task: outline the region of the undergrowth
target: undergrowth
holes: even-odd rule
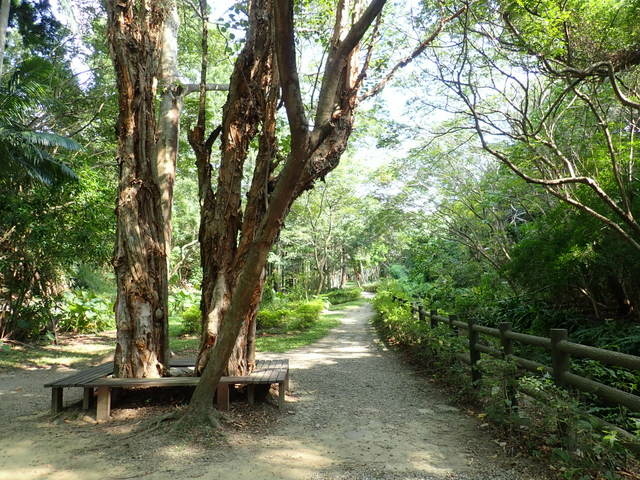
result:
[[[385,343],[406,353],[411,362],[448,389],[456,400],[479,410],[478,417],[490,420],[498,434],[509,440],[512,449],[519,449],[536,457],[546,459],[559,478],[570,480],[639,478],[637,456],[640,440],[637,435],[630,440],[615,427],[593,417],[585,409],[585,401],[556,386],[548,375],[533,375],[519,376],[517,367],[513,362],[497,359],[483,359],[478,363],[483,377],[478,385],[472,385],[468,367],[455,357],[465,351],[469,341],[466,336],[459,336],[446,324],[431,328],[428,322],[421,322],[411,311],[411,298],[398,282],[379,283],[374,303],[377,313],[373,323]],[[620,383],[629,379],[621,374]],[[627,415],[630,426],[633,419]]]

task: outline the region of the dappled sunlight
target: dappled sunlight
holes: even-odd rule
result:
[[[114,472],[121,470],[117,467],[104,465],[98,462],[95,457],[90,456],[84,457],[80,455],[73,456],[69,449],[70,444],[66,442],[59,442],[52,450],[51,445],[44,446],[31,440],[14,441],[0,440],[0,480],[104,480],[106,471]],[[68,462],[71,457],[74,461],[72,465]]]
[[[415,385],[415,380],[396,360],[376,345],[368,321],[372,311],[370,306],[355,306],[353,312],[342,311],[341,324],[326,337],[313,345],[289,352],[285,356],[290,359],[293,396],[288,397],[288,408],[294,408],[283,432],[275,431],[251,458],[246,471],[263,473],[269,479],[268,472],[286,472],[277,478],[308,479],[311,475],[337,468],[372,468],[417,472],[443,478],[451,473],[471,470],[472,462],[469,453],[465,451],[464,440],[455,430],[459,428],[468,429],[469,425],[456,409],[445,404],[442,398],[433,399],[428,410]]]
[[[169,445],[158,449],[156,452],[160,457],[171,461],[171,460],[183,462],[192,459],[196,459],[202,455],[202,448],[197,448],[195,445],[182,443],[178,445]]]
[[[471,463],[462,453],[456,461],[457,469],[450,468],[452,461],[450,452],[432,444],[406,441],[391,441],[387,435],[380,431],[373,432],[369,429],[337,432],[330,428],[325,430],[321,428],[306,435],[297,432],[296,439],[273,436],[266,440],[263,445],[249,455],[239,452],[231,458],[217,462],[209,468],[209,474],[213,475],[217,472],[223,478],[228,478],[225,473],[239,468],[238,475],[246,472],[251,474],[251,478],[307,479],[314,474],[338,468],[358,469],[375,467],[380,469],[418,472],[444,478],[448,478],[452,473],[471,469]],[[243,458],[242,466],[236,463],[239,457]],[[274,472],[278,472],[278,477],[269,477]],[[384,428],[384,424],[380,423],[377,427]]]
[[[104,478],[134,478],[139,475],[158,480],[172,480],[186,476],[227,480],[246,479],[257,480],[308,480],[312,478],[335,478],[334,472],[364,472],[371,469],[381,472],[405,473],[443,480],[454,474],[476,471],[474,452],[485,448],[485,458],[494,457],[491,442],[479,443],[473,421],[448,404],[446,399],[406,369],[396,356],[379,348],[368,324],[372,311],[368,304],[341,314],[341,324],[320,341],[285,353],[259,354],[262,359],[288,358],[290,362],[290,387],[283,410],[266,405],[260,407],[236,406],[223,437],[184,440],[169,429],[144,434],[146,420],[162,413],[162,406],[146,402],[144,406],[114,408],[112,423],[91,426],[91,419],[78,413],[52,420],[48,415],[25,420],[24,426],[32,430],[28,437],[17,430],[11,442],[0,440],[0,480],[19,478],[27,480],[96,480]],[[24,395],[27,402],[31,393],[14,387],[0,392],[5,395]],[[249,430],[238,429],[235,420],[245,426]],[[260,423],[266,430],[253,430]],[[56,442],[59,437],[65,438],[59,447]]]

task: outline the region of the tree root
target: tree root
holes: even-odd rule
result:
[[[143,435],[151,433],[157,430],[162,426],[164,422],[179,419],[179,412],[173,411],[175,412],[170,412],[155,418],[150,419],[146,421],[140,422],[140,428],[135,432],[122,438],[122,440],[126,440],[137,437]]]
[[[127,440],[138,437],[147,435],[157,431],[168,423],[173,422],[169,428],[171,432],[180,436],[190,437],[198,431],[209,434],[214,433],[218,436],[223,436],[220,429],[225,419],[223,414],[213,408],[208,411],[192,411],[188,408],[170,412],[148,420],[140,422],[139,427],[136,431],[122,438],[122,440]]]

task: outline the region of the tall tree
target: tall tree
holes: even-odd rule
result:
[[[361,58],[361,42],[366,33],[381,13],[386,0],[374,0],[364,9],[361,2],[339,1],[316,106],[313,125],[309,122],[302,96],[296,57],[292,0],[252,0],[249,4],[249,19],[245,45],[235,64],[223,117],[221,133],[222,155],[216,191],[204,189],[211,199],[211,209],[204,212],[203,228],[209,229],[214,248],[223,247],[231,261],[204,271],[203,294],[211,288],[213,302],[209,311],[216,311],[217,335],[186,415],[196,420],[210,415],[215,388],[237,346],[236,340],[247,336],[262,292],[267,257],[282,228],[285,218],[294,200],[337,166],[351,133],[360,90],[368,68],[376,35],[374,30]],[[275,128],[276,101],[273,88],[279,84],[289,129],[290,145],[288,151],[276,155]],[[260,124],[259,146],[243,214],[240,189],[243,169],[251,139],[258,133],[256,124]],[[212,259],[214,251],[202,253]],[[371,89],[375,94],[381,87]],[[200,164],[206,170],[211,166]],[[210,300],[203,296],[203,303]]]
[[[569,3],[552,0],[538,5],[505,3],[497,13],[480,8],[468,10],[461,18],[460,51],[449,65],[440,64],[441,81],[463,102],[463,109],[469,113],[469,128],[475,131],[483,148],[526,182],[539,186],[555,197],[598,221],[640,251],[640,224],[637,219],[635,196],[635,145],[638,128],[638,73],[640,36],[634,22],[638,6],[632,2],[617,10],[602,3],[585,9],[583,2]],[[503,105],[496,109],[496,101]]]
[[[105,3],[108,15],[108,36],[115,69],[118,91],[119,114],[117,122],[119,178],[117,205],[117,236],[114,263],[117,285],[116,315],[117,337],[114,375],[121,377],[157,377],[163,374],[167,366],[166,327],[168,320],[168,300],[166,242],[160,189],[156,172],[156,87],[160,74],[162,39],[164,24],[168,12],[166,2],[109,0]]]
[[[196,371],[201,372],[207,361],[211,347],[216,343],[224,317],[229,307],[237,277],[258,224],[266,208],[269,178],[275,167],[275,115],[277,95],[279,86],[274,69],[272,26],[268,2],[253,2],[250,7],[250,24],[245,45],[238,58],[230,82],[228,98],[223,110],[223,125],[205,138],[205,110],[207,66],[207,25],[206,6],[202,5],[202,56],[200,98],[197,124],[190,133],[189,140],[196,153],[201,207],[201,222],[199,235],[203,273],[201,306],[203,318],[202,340]],[[241,375],[252,368],[252,339],[257,308],[257,302],[247,317],[226,370],[227,373]],[[256,135],[260,124],[262,129],[252,184],[247,195],[247,204],[244,215],[241,209],[243,168],[252,138]],[[213,143],[220,133],[222,140],[222,152],[216,188],[213,190],[210,160]]]
[[[11,0],[2,0],[0,4],[0,75],[2,75],[4,62],[4,56],[6,40],[6,36],[8,25]]]

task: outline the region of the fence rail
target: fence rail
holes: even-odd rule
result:
[[[472,383],[476,386],[481,379],[481,372],[477,364],[482,354],[513,361],[521,368],[529,371],[550,373],[557,385],[566,388],[570,387],[583,392],[594,394],[606,404],[616,406],[624,406],[635,412],[640,412],[640,396],[630,393],[583,376],[570,372],[570,363],[571,357],[585,358],[615,366],[640,371],[640,357],[572,342],[568,341],[568,333],[566,329],[551,329],[549,338],[512,331],[511,322],[502,322],[498,329],[476,324],[471,321],[461,321],[454,314],[447,317],[438,314],[435,310],[427,312],[423,305],[393,296],[395,302],[410,303],[413,314],[418,316],[420,321],[434,328],[441,324],[446,324],[456,332],[466,331],[468,338],[468,353],[455,355],[457,358],[470,366]],[[551,353],[551,366],[512,354],[514,342],[542,348]],[[489,336],[500,340],[500,350],[483,343],[481,335]]]

